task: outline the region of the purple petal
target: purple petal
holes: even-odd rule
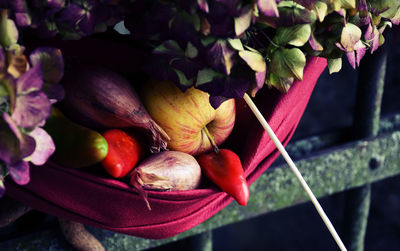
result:
[[[209,99],[209,101],[211,105],[214,109],[216,109],[224,102],[229,99],[229,98],[221,96],[210,96]]]
[[[16,12],[26,12],[28,11],[28,7],[26,3],[26,0],[14,0],[9,2],[11,2],[12,9]]]
[[[346,55],[348,59],[349,62],[354,69],[355,69],[356,65],[356,60],[355,51],[350,51],[352,52],[347,52]]]
[[[42,91],[46,94],[49,99],[51,104],[53,104],[61,100],[65,97],[65,92],[64,87],[60,84],[49,84],[45,83],[42,89]]]
[[[250,84],[250,77],[241,77],[237,76],[233,78],[229,77],[215,78],[211,81],[197,86],[195,87],[206,92],[210,94],[210,104],[215,108],[219,107],[220,104],[227,99],[232,98],[242,98],[244,94],[248,89]]]
[[[357,9],[360,12],[368,12],[368,8],[367,1],[365,0],[357,0],[357,5],[356,3]]]
[[[67,7],[62,10],[58,15],[57,21],[61,23],[65,23],[68,26],[74,28],[80,21],[84,16],[85,14],[85,10],[81,7],[76,4],[72,3],[70,3]]]
[[[368,27],[365,31],[364,34],[364,38],[367,40],[372,40],[374,37],[374,29],[375,31],[374,27],[375,28],[372,24],[373,23],[369,23]]]
[[[41,64],[37,64],[31,69],[23,74],[17,81],[17,94],[30,92],[35,91],[37,91],[41,89],[43,85],[43,75],[42,68]]]
[[[5,122],[6,122],[13,133],[17,138],[20,142],[23,141],[23,136],[18,126],[12,119],[9,114],[5,112],[4,114],[3,112],[3,118]]]
[[[274,0],[258,0],[257,3],[258,8],[262,14],[268,17],[279,17],[279,13],[276,1]]]
[[[346,15],[346,10],[344,9],[340,9],[334,12],[336,12],[336,13],[343,17],[347,16]]]
[[[344,51],[346,51],[346,49],[339,43],[334,44],[341,50]]]
[[[14,182],[20,185],[26,185],[30,180],[29,163],[25,161],[22,160],[18,162],[8,166],[9,170],[9,173]]]
[[[317,41],[313,33],[314,32],[311,32],[311,36],[310,36],[308,41],[312,49],[316,51],[321,51],[323,50],[323,46]]]
[[[191,79],[194,78],[197,74],[200,68],[199,64],[194,60],[182,59],[177,59],[170,65],[174,68],[180,71],[184,74],[187,79]]]
[[[58,9],[63,7],[65,3],[65,0],[47,0],[47,7],[52,8],[52,9],[56,8]]]
[[[374,26],[370,23],[364,35],[365,40],[366,39],[370,46],[370,50],[371,54],[377,50],[379,46],[379,32],[376,28],[375,26]]]
[[[35,92],[31,92],[26,95],[21,96],[17,97],[17,100],[15,110],[13,111],[12,118],[17,124],[19,126],[25,128],[33,128],[37,126],[49,117],[51,112],[51,104],[47,96],[43,92],[37,91]]]
[[[207,13],[209,12],[209,7],[207,1],[208,0],[197,0],[198,5],[201,10]]]
[[[49,134],[43,129],[38,127],[30,133],[30,136],[32,136],[36,142],[36,146],[35,150],[31,156],[29,158],[32,163],[36,165],[43,165],[53,153],[55,150],[55,146],[53,141]]]
[[[360,40],[355,46],[356,54],[357,65],[359,66],[361,60],[364,56],[367,48],[366,47]]]
[[[207,14],[207,19],[210,25],[211,34],[220,37],[229,37],[234,36],[234,17],[239,15],[240,8],[233,3],[229,4],[230,3],[222,3],[214,1],[210,1],[210,11],[208,15]],[[234,6],[234,8],[231,7]]]
[[[23,140],[24,141],[20,142],[21,154],[21,158],[25,158],[29,156],[35,151],[36,143],[34,138],[28,135],[24,134],[23,136]]]
[[[15,20],[18,26],[23,27],[27,27],[31,25],[32,23],[31,17],[26,13],[16,13],[15,16]]]
[[[6,58],[3,50],[0,46],[0,72],[4,72],[6,68]]]
[[[63,56],[61,50],[56,48],[48,47],[40,47],[32,52],[30,55],[30,61],[33,66],[40,64],[42,65],[43,73],[43,79],[45,82],[55,84],[60,82],[63,76],[64,72],[64,65]]]
[[[357,26],[363,26],[368,25],[371,21],[371,19],[369,15],[368,5],[366,0],[357,0],[357,1],[356,5],[359,17],[359,25]]]
[[[0,198],[4,196],[6,190],[5,187],[4,183],[4,179],[2,175],[0,175]]]
[[[5,121],[0,119],[0,159],[7,163],[8,164],[12,163],[19,159],[20,159],[20,147],[18,138],[15,135],[9,127],[9,126]],[[7,113],[3,113],[3,118],[4,116]]]
[[[171,36],[173,37],[178,41],[196,41],[198,38],[198,30],[200,29],[199,22],[200,20],[197,14],[191,15],[185,12],[178,12],[171,21],[170,24],[170,28]]]
[[[3,113],[3,118],[6,122],[11,130],[17,138],[19,141],[20,153],[19,151],[20,158],[23,158],[28,156],[32,154],[35,148],[36,144],[34,139],[28,135],[22,134],[20,130],[17,125],[7,113]]]
[[[232,68],[234,64],[234,60],[233,55],[234,57],[235,52],[228,44],[225,40],[218,40],[209,50],[207,53],[208,61],[209,65],[213,67],[213,68],[225,73],[226,75],[230,75],[231,68]]]
[[[84,33],[88,35],[93,33],[95,28],[96,23],[96,19],[94,14],[90,12],[86,12],[86,13],[82,19],[79,23],[79,27]]]
[[[224,8],[229,12],[231,13],[235,12],[238,8],[239,2],[241,1],[237,0],[216,0],[215,2],[221,3],[223,7]]]
[[[266,77],[266,70],[262,72],[256,72],[255,75],[256,85],[251,91],[251,96],[253,96],[254,97],[257,92],[264,86]]]

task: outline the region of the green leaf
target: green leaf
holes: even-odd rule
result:
[[[307,9],[293,1],[281,1],[278,5],[279,13],[280,17],[279,17],[281,26],[278,23],[278,27],[287,26],[292,26],[298,24],[310,23],[314,23],[315,22],[317,18],[315,12]]]
[[[188,42],[187,47],[185,53],[185,55],[189,58],[193,58],[197,57],[198,53],[198,50],[197,49],[192,43]]]
[[[342,7],[346,9],[352,9],[356,8],[356,0],[340,0],[341,4]]]
[[[311,25],[309,24],[299,24],[301,25],[297,25],[290,27],[282,27],[278,28],[275,36],[273,40],[276,43],[283,46],[287,44],[300,47],[301,46],[302,46],[308,41],[311,34]]]
[[[260,53],[256,52],[243,50],[244,51],[239,51],[239,56],[248,64],[251,69],[257,72],[261,72],[265,71],[266,67],[266,65],[265,61],[263,57]]]
[[[236,38],[237,39],[229,39],[227,40],[231,47],[238,51],[243,51],[244,49],[243,45],[240,39]]]
[[[217,40],[215,37],[211,36],[204,36],[206,37],[202,37],[201,40],[201,44],[206,47],[207,46],[213,43]]]
[[[273,55],[270,65],[271,72],[282,78],[294,77],[299,80],[302,80],[303,76],[303,72],[306,62],[305,56],[301,50],[297,48],[293,48],[289,49],[284,48],[276,51]]]
[[[294,79],[293,77],[287,78],[282,78],[276,75],[277,74],[270,73],[267,78],[266,80],[266,84],[274,87],[281,91],[286,93],[289,89],[293,83]]]
[[[327,59],[328,67],[330,75],[331,74],[336,73],[334,72],[339,72],[341,70],[342,66],[342,58],[335,58],[333,59]]]
[[[167,40],[160,45],[156,47],[153,51],[154,53],[163,54],[168,54],[179,55],[183,56],[185,52],[183,50],[176,41],[172,40]]]
[[[210,68],[205,68],[201,70],[200,70],[197,75],[196,86],[197,86],[201,85],[205,83],[211,82],[214,78],[223,77],[224,75],[218,72],[217,72]]]
[[[374,10],[375,10],[375,14],[379,15],[382,17],[390,19],[394,17],[400,5],[400,2],[397,0],[369,0],[368,3],[371,7],[370,8]]]
[[[13,20],[9,19],[8,20],[8,15],[7,10],[3,9],[5,10],[1,10],[0,25],[0,44],[5,48],[17,43],[18,39],[18,30]]]
[[[314,7],[314,10],[319,21],[322,23],[327,14],[328,9],[328,5],[324,2],[320,1],[317,1]]]
[[[183,72],[179,70],[175,69],[173,69],[176,73],[179,79],[180,84],[188,87],[192,85],[194,80],[193,78],[191,79],[187,79],[187,78]]]

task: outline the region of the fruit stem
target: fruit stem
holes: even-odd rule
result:
[[[213,148],[213,150],[216,154],[217,153],[219,152],[219,149],[213,137],[208,130],[206,126],[205,125],[202,129],[202,130],[206,135],[210,141],[211,144]]]

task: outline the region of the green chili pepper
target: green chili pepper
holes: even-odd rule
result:
[[[53,107],[51,116],[47,121],[44,127],[53,139],[56,149],[52,156],[52,160],[57,163],[66,167],[77,168],[88,166],[101,162],[104,159],[108,152],[108,145],[106,140],[100,133],[75,123],[71,121],[66,117],[57,109]]]

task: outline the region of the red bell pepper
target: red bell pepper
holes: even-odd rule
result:
[[[121,178],[125,176],[133,169],[144,154],[143,147],[138,139],[122,130],[118,129],[112,129],[103,133],[103,136],[106,140],[108,144],[108,153],[104,160],[101,162],[106,171],[112,176],[116,178]]]
[[[245,177],[243,168],[239,157],[233,152],[227,149],[219,149],[218,153],[212,152],[199,155],[196,157],[198,162],[206,176],[212,181],[222,190],[226,192],[232,196],[239,204],[244,206],[247,204],[249,197],[249,190],[247,182]]]

